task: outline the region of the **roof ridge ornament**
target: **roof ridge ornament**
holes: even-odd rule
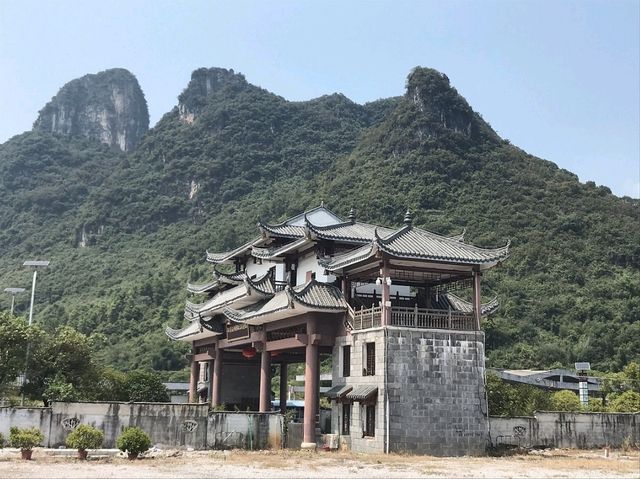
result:
[[[356,222],[356,212],[353,207],[351,207],[348,216],[348,220],[353,224],[357,223]]]
[[[404,224],[409,227],[411,227],[413,219],[410,209],[407,209],[407,210],[404,217]]]

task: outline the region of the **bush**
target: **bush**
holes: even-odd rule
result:
[[[22,450],[30,450],[44,441],[44,436],[40,430],[34,427],[32,428],[25,428],[21,429],[13,426],[10,431],[9,441],[12,447],[21,449]]]
[[[581,410],[581,405],[580,401],[578,397],[574,392],[567,390],[564,390],[553,393],[551,400],[551,406],[553,411],[560,411],[573,412]]]
[[[640,412],[640,393],[633,391],[629,390],[621,394],[612,401],[610,405],[610,412]]]
[[[69,434],[66,440],[66,444],[68,447],[80,450],[95,449],[101,446],[104,438],[103,432],[89,425],[82,424]]]
[[[2,433],[0,433],[0,449],[2,449],[4,447],[5,439]]]
[[[116,442],[117,447],[122,451],[125,451],[131,455],[135,455],[147,451],[151,445],[150,437],[141,429],[137,427],[127,427],[124,431],[118,438]]]

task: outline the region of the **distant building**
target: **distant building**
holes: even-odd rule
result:
[[[189,402],[189,398],[188,394],[189,390],[189,383],[177,382],[166,382],[162,384],[166,387],[169,394],[170,402],[180,404]]]
[[[268,411],[271,407],[271,365],[280,365],[281,398],[287,397],[287,364],[305,362],[304,419],[304,447],[315,447],[320,390],[319,363],[325,357],[332,356],[332,388],[326,393],[332,400],[331,430],[353,451],[401,451],[445,455],[482,453],[487,443],[487,408],[483,380],[485,364],[481,317],[498,308],[496,299],[481,305],[481,280],[483,273],[508,258],[508,245],[493,250],[465,244],[463,235],[444,237],[413,226],[409,211],[402,227],[392,228],[358,222],[353,209],[345,221],[322,205],[278,224],[259,223],[259,236],[233,250],[222,253],[207,253],[207,260],[214,265],[212,282],[188,286],[188,290],[205,298],[200,302],[187,302],[185,313],[187,324],[181,329],[166,328],[169,338],[190,343],[193,349],[189,400]]]
[[[579,391],[579,384],[583,378],[574,371],[566,369],[536,370],[519,370],[497,369],[491,369],[492,372],[507,382],[519,384],[526,384],[550,390],[571,390],[577,392]],[[586,377],[587,388],[590,394],[595,393],[600,391],[600,379],[596,377]]]

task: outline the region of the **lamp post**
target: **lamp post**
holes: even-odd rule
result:
[[[35,294],[35,289],[37,276],[37,272],[39,268],[43,269],[49,266],[50,262],[45,260],[44,261],[38,260],[27,260],[22,265],[33,268],[33,275],[30,306],[28,326],[31,326],[33,319],[33,310]],[[22,384],[21,406],[24,406],[25,394],[24,389],[27,383],[27,374],[30,351],[30,342],[27,346],[25,362],[25,367]]]
[[[5,288],[3,291],[12,295],[11,307],[10,311],[12,316],[14,312],[15,298],[16,295],[24,292],[26,290],[23,288]]]
[[[31,326],[33,318],[33,309],[35,294],[35,289],[38,269],[40,268],[44,269],[51,263],[48,261],[28,260],[23,263],[23,266],[25,266],[33,268],[33,276],[30,305],[29,320],[28,324]]]

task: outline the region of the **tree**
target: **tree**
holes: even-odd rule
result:
[[[624,392],[614,399],[610,404],[609,410],[612,412],[640,412],[640,393],[633,391],[629,390]]]
[[[550,403],[550,398],[549,394],[546,390],[533,386],[521,384],[511,384],[502,380],[496,375],[492,373],[487,373],[487,391],[489,411],[489,415],[506,416],[531,416],[536,411],[549,409]]]
[[[7,312],[0,312],[0,393],[2,393],[15,382],[16,377],[24,371],[26,357],[27,345],[31,342],[32,353],[37,349],[41,338],[45,335],[39,327],[35,326],[29,327],[25,319],[16,317]]]
[[[106,368],[101,371],[99,379],[95,387],[95,399],[103,401],[129,401],[128,379],[126,374],[109,368]]]
[[[30,367],[29,382],[25,389],[28,395],[33,398],[39,398],[44,397],[48,400],[66,400],[93,399],[95,385],[99,377],[99,371],[94,362],[92,349],[88,337],[67,326],[59,328],[55,336],[43,335],[39,347],[34,352]]]
[[[137,371],[128,374],[126,385],[130,401],[147,402],[168,402],[169,398],[168,391],[157,374],[149,372]]]
[[[563,391],[558,391],[552,394],[551,399],[551,407],[553,411],[560,411],[573,412],[581,410],[581,406],[580,401],[578,397],[574,392],[567,390],[561,390]]]

